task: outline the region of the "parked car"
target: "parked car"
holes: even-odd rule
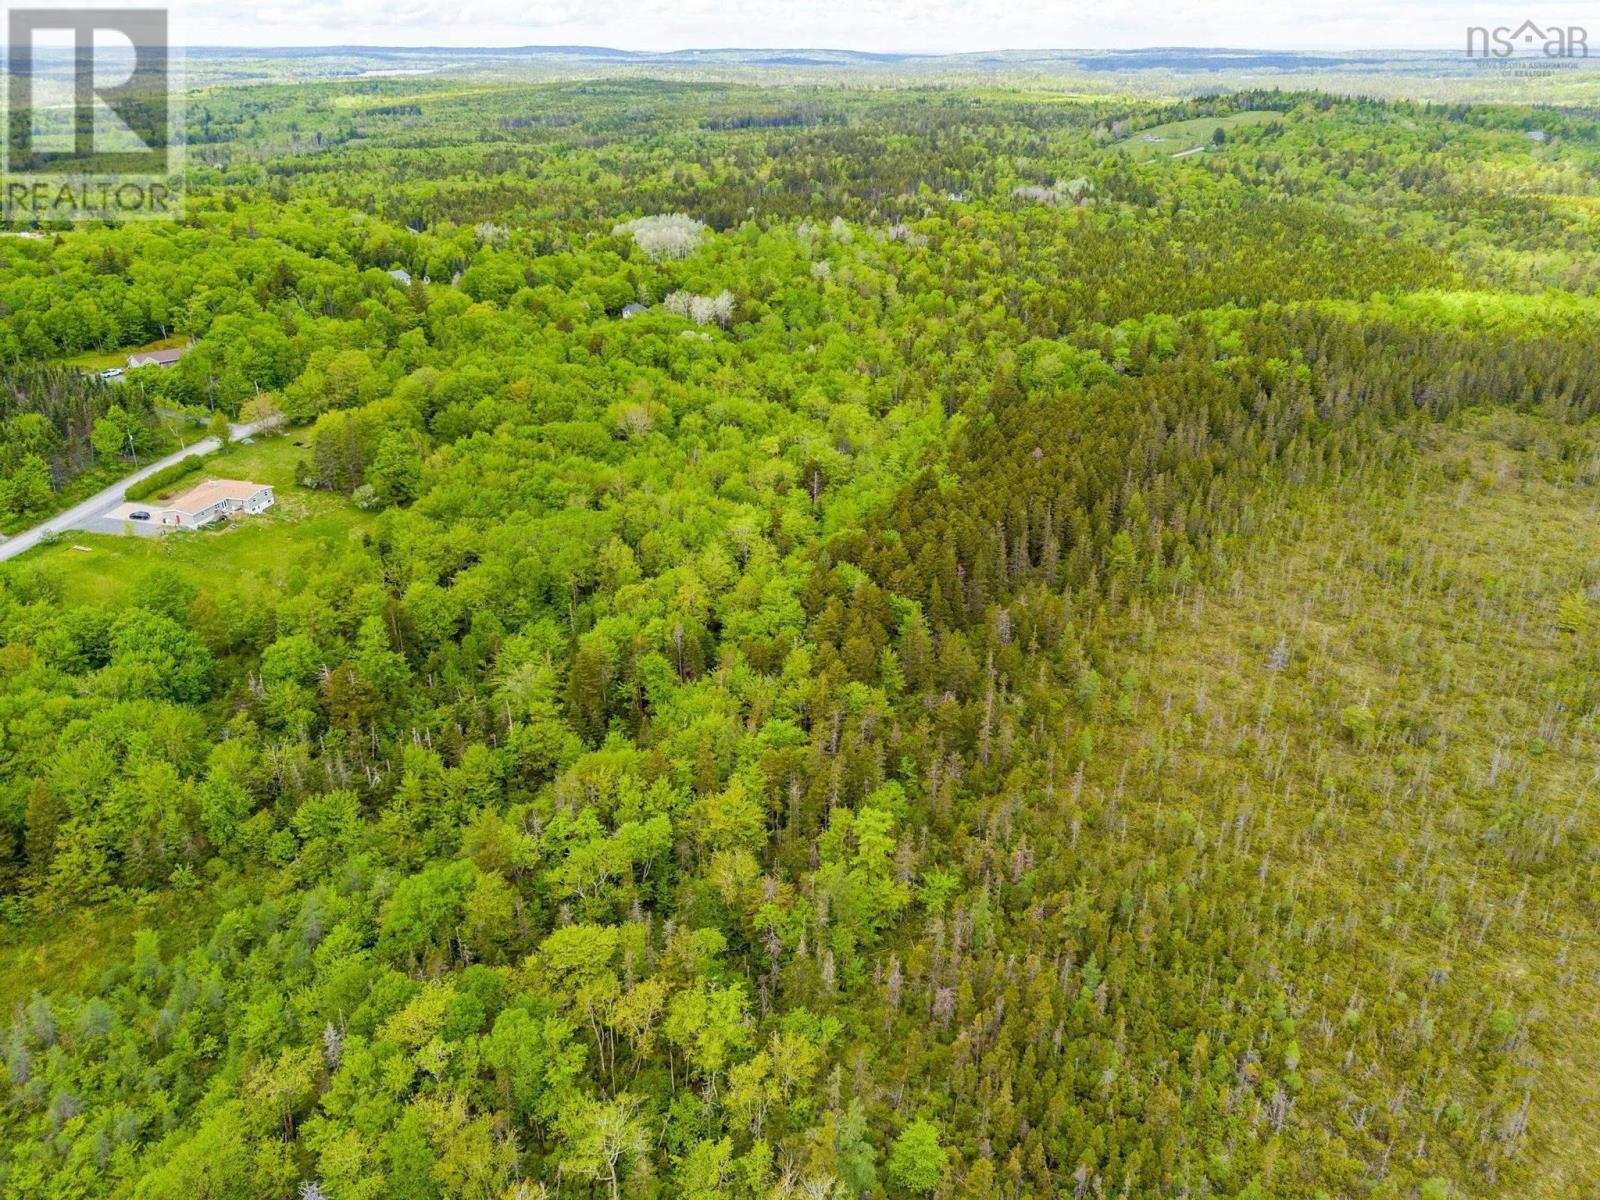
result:
[[[124,375],[124,368],[114,368],[103,370],[100,374],[100,378],[107,380],[119,378]]]
[[[146,521],[150,519],[151,515],[148,511],[142,510],[139,510],[129,513],[129,519],[137,521]]]

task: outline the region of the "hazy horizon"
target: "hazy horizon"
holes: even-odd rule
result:
[[[532,42],[502,46],[481,43],[343,41],[310,43],[191,42],[185,47],[194,50],[257,50],[480,51],[492,53],[541,52],[599,52],[633,56],[730,53],[776,53],[800,51],[880,57],[946,58],[982,55],[1035,54],[1131,54],[1184,52],[1303,55],[1346,55],[1405,53],[1431,54],[1448,53],[1453,47],[1418,45],[1368,45],[1337,47],[1302,47],[1232,44],[1157,43],[1125,46],[1085,45],[1022,46],[999,45],[960,50],[868,49],[828,43],[760,44],[714,44],[672,45],[636,48],[597,42]]]
[[[710,0],[633,0],[608,7],[567,0],[551,0],[529,12],[505,0],[408,0],[358,0],[338,5],[322,0],[298,0],[245,14],[218,0],[203,0],[171,8],[176,43],[190,46],[238,49],[297,49],[350,46],[399,49],[440,49],[590,47],[638,53],[680,53],[692,50],[830,49],[851,52],[930,55],[1071,50],[1232,49],[1306,53],[1396,49],[1446,51],[1464,49],[1467,26],[1514,26],[1533,15],[1543,24],[1581,25],[1589,9],[1570,2],[1541,6],[1538,12],[1490,3],[1452,5],[1429,0],[1390,2],[1316,0],[1293,10],[1248,17],[1218,0],[1063,6],[1038,0],[957,0],[929,5],[903,0],[828,1],[805,8],[759,0],[730,11]]]

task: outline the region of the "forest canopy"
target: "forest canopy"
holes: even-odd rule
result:
[[[193,95],[185,218],[0,239],[0,528],[15,532],[228,419],[284,426],[219,460],[269,472],[280,502],[263,518],[162,539],[79,533],[0,567],[0,1195],[407,1200],[582,1198],[1421,1198],[1577,1195],[1599,1172],[1600,853],[1591,806],[1600,696],[1597,127],[1587,113],[1250,91],[1163,104],[942,85],[870,89],[591,79],[527,86],[351,79],[208,88]],[[164,343],[186,347],[177,363],[101,380],[101,366]],[[1142,133],[1200,127],[1196,153],[1139,150]]]

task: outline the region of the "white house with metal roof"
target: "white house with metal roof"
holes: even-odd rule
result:
[[[159,509],[158,521],[163,525],[178,527],[198,527],[234,514],[258,514],[275,503],[272,486],[244,481],[223,479],[205,481],[172,498],[167,505]]]

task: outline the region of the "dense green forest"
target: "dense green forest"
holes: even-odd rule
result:
[[[279,487],[267,516],[160,539],[79,533],[0,568],[0,1196],[403,1200],[666,1197],[737,1200],[1584,1197],[1600,1173],[1600,846],[1593,810],[1600,717],[1600,128],[1589,113],[1252,92],[1165,104],[938,86],[862,89],[597,81],[521,87],[390,79],[211,89],[194,94],[184,219],[0,239],[0,518],[19,528],[170,441],[175,423],[283,417],[283,433],[225,451],[216,469]],[[84,364],[176,337],[195,341],[176,365],[102,383]],[[1150,153],[1156,132],[1216,126],[1196,152]]]

